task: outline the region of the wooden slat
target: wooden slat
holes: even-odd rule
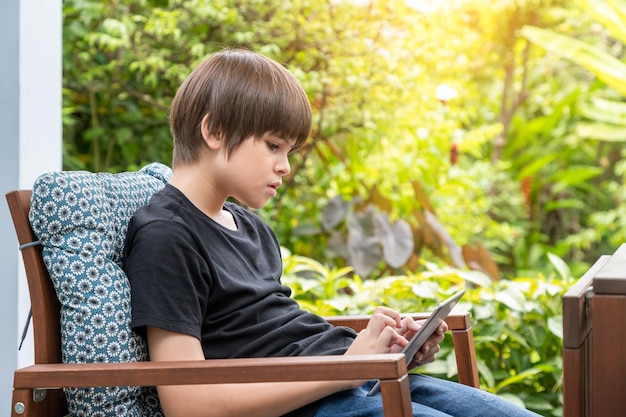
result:
[[[324,318],[335,326],[346,326],[351,328],[358,332],[362,330],[366,327],[370,317],[369,315],[353,315],[351,316],[328,316]],[[465,312],[455,313],[450,314],[445,320],[450,330],[465,330],[471,327],[471,318],[469,313]],[[410,316],[417,320],[429,318],[429,313],[410,313],[406,316]]]
[[[593,285],[595,294],[607,294],[626,295],[626,244],[622,244],[615,253],[611,256],[609,261],[595,274]]]
[[[383,402],[384,416],[403,417],[413,417],[413,411],[412,413],[409,379],[406,374],[396,381],[381,381],[381,393]]]
[[[56,363],[61,362],[60,318],[60,306],[54,289],[41,255],[42,250],[41,246],[31,246],[21,250],[23,261],[25,268],[30,297],[35,345],[35,363]],[[19,245],[35,242],[37,238],[31,229],[28,217],[32,190],[19,190],[7,193],[6,198],[16,231]]]
[[[564,295],[562,300],[563,312],[563,346],[567,348],[574,349],[580,347],[587,336],[592,324],[591,320],[586,316],[586,293],[593,284],[593,281],[596,274],[609,260],[611,256],[605,255],[600,258]]]
[[[406,374],[407,370],[404,355],[399,353],[379,355],[345,355],[302,357],[206,360],[202,361],[68,364],[39,364],[20,369],[15,372],[14,387],[18,389],[27,388],[86,387],[127,385],[134,386],[174,385],[261,382],[336,380],[368,380],[373,379],[396,380]]]
[[[459,382],[465,385],[471,386],[476,388],[480,388],[480,383],[476,357],[472,328],[470,326],[468,329],[462,330],[453,330],[452,332],[455,356],[457,365],[458,377]]]
[[[626,295],[606,295],[594,294],[592,300],[593,336],[591,346],[591,379],[589,384],[591,391],[591,416],[626,416]],[[626,278],[626,270],[622,270],[622,276]]]

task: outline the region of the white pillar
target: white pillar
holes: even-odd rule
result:
[[[0,371],[0,415],[7,415],[10,411],[13,372],[17,367],[33,363],[32,330],[21,352],[17,350],[20,335],[30,307],[30,302],[14,230],[4,196],[6,192],[19,188],[30,188],[34,180],[41,172],[61,169],[62,161],[61,89],[62,83],[62,0],[1,0],[0,5],[0,192],[0,277],[2,283],[0,294]]]

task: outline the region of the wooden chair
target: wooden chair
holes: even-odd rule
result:
[[[23,257],[30,295],[34,336],[34,365],[15,370],[11,413],[12,417],[25,416],[61,417],[68,413],[62,388],[71,387],[142,386],[326,380],[380,380],[385,417],[412,417],[406,363],[403,354],[242,359],[208,360],[204,361],[65,364],[61,362],[60,307],[47,270],[43,262],[41,246],[30,244],[37,240],[32,230],[28,218],[31,190],[10,191],[6,196]],[[480,387],[469,313],[451,315],[447,320],[453,339],[460,383]],[[335,325],[347,325],[358,331],[366,326],[368,318],[364,316],[328,318]]]
[[[623,324],[626,319],[626,244],[622,244],[614,254],[601,256],[598,260],[563,296],[563,373],[564,417],[619,416],[626,416],[626,328]]]

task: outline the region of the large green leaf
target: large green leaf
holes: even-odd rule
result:
[[[607,28],[612,35],[624,43],[626,43],[626,0],[577,0],[578,4],[597,21]]]
[[[610,142],[626,143],[626,125],[621,126],[613,125],[597,122],[579,122],[576,126],[576,132],[578,136],[585,138],[593,139]]]
[[[549,51],[574,62],[584,67],[593,73],[602,81],[622,94],[626,96],[626,64],[600,49],[588,44],[552,31],[532,26],[524,26],[522,29],[523,36],[533,42]]]
[[[592,98],[590,102],[582,103],[579,106],[579,110],[583,116],[594,121],[603,122],[616,125],[626,126],[626,103],[610,100],[608,100],[596,97],[597,98]]]

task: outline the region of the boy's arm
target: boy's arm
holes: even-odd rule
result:
[[[254,415],[258,417],[269,416],[279,416],[326,396],[344,389],[354,388],[354,383],[349,381],[317,382],[286,383],[222,384],[177,386],[161,386],[157,388],[162,407],[167,417],[228,416]],[[147,326],[147,335],[151,361],[204,360],[202,348],[199,340],[192,336]]]

